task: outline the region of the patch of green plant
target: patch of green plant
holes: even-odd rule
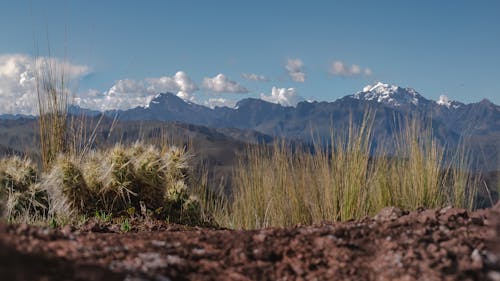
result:
[[[51,217],[53,218],[50,218],[48,223],[49,227],[54,229],[58,227],[58,223],[56,219],[57,218]]]
[[[127,218],[123,220],[120,226],[120,230],[123,232],[129,232],[131,230],[131,226],[129,221]]]
[[[107,223],[107,222],[111,222],[113,217],[112,214],[113,213],[108,213],[104,211],[102,211],[96,210],[94,214],[94,218],[98,219],[97,220],[97,221]]]

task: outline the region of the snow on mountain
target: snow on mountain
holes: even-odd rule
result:
[[[440,95],[439,100],[435,102],[439,105],[444,106],[448,108],[453,108],[455,109],[460,107],[465,104],[449,99],[449,97],[445,95]]]
[[[428,101],[412,88],[403,88],[398,86],[386,84],[381,82],[377,82],[376,84],[364,87],[362,91],[350,96],[353,98],[359,100],[376,101],[390,106],[397,107],[412,104],[416,106],[423,102],[427,102]]]

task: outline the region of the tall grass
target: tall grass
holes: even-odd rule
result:
[[[38,100],[40,140],[40,148],[43,170],[48,170],[51,164],[56,158],[59,153],[67,152],[68,146],[67,136],[68,130],[67,121],[68,99],[69,95],[68,86],[64,63],[60,64],[56,60],[49,57],[50,58],[37,58],[36,63],[36,88]]]
[[[396,145],[395,153],[389,157],[384,147],[375,152],[371,146],[374,112],[367,112],[362,122],[358,125],[351,121],[349,127],[338,132],[332,130],[329,148],[325,148],[320,144],[315,144],[315,153],[302,150],[293,152],[285,142],[277,142],[271,147],[262,146],[249,148],[241,158],[234,174],[234,193],[225,222],[230,227],[247,229],[298,224],[309,224],[329,220],[337,221],[355,219],[375,214],[378,210],[386,206],[396,206],[409,210],[419,207],[435,207],[447,205],[472,208],[474,192],[479,183],[468,174],[469,159],[464,149],[456,151],[454,164],[445,162],[445,149],[438,144],[432,134],[430,127],[424,127],[419,119],[408,119],[394,139],[387,139],[386,144]]]

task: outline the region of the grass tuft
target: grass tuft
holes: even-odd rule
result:
[[[375,152],[371,146],[374,113],[367,112],[362,122],[358,124],[351,123],[349,127],[339,132],[332,131],[329,148],[317,143],[313,152],[298,149],[294,151],[284,142],[277,142],[271,147],[265,146],[249,147],[240,160],[234,174],[234,185],[233,200],[229,205],[229,209],[220,220],[224,226],[247,229],[317,223],[324,221],[339,221],[362,218],[373,215],[385,206],[397,206],[407,210],[413,210],[419,207],[432,208],[448,205],[469,208],[474,207],[474,196],[480,181],[469,173],[470,162],[463,149],[457,151],[453,161],[449,162],[445,161],[445,151],[434,138],[429,127],[422,127],[423,121],[416,119],[407,119],[395,139],[387,140],[386,144],[396,146],[396,151],[391,155],[383,148]]]

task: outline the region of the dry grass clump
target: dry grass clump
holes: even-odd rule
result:
[[[143,210],[174,222],[196,224],[201,222],[201,209],[198,200],[190,194],[187,185],[189,156],[184,150],[174,147],[167,148],[162,151],[153,146],[147,146],[141,143],[137,143],[130,147],[119,145],[107,150],[90,152],[82,157],[71,157],[63,154],[53,161],[52,168],[38,179],[35,168],[31,166],[30,161],[17,158],[2,160],[0,167],[0,180],[2,189],[8,197],[7,203],[8,217],[17,217],[22,213],[26,213],[68,219],[77,215],[93,215],[96,211],[119,216],[130,214],[130,210]]]
[[[457,150],[451,161],[446,160],[444,148],[439,145],[428,128],[421,127],[422,121],[414,119],[405,121],[400,132],[395,139],[388,139],[386,145],[396,148],[395,154],[388,156],[387,150],[373,151],[371,132],[374,114],[368,112],[362,123],[357,125],[352,122],[348,128],[339,134],[332,132],[330,145],[327,149],[317,143],[314,153],[302,150],[294,151],[285,143],[275,143],[273,147],[262,146],[249,148],[243,156],[235,170],[233,181],[235,185],[232,202],[228,205],[230,209],[222,219],[223,225],[234,228],[257,228],[318,223],[322,221],[338,221],[361,218],[373,215],[382,208],[388,206],[397,206],[406,210],[413,210],[419,207],[432,208],[447,205],[470,208],[474,206],[474,197],[479,181],[469,173],[469,158],[464,156],[465,149]]]
[[[50,58],[37,58],[36,63],[36,87],[38,103],[39,117],[40,145],[40,150],[42,158],[42,167],[44,171],[49,170],[53,161],[55,161],[60,153],[68,152],[68,126],[67,119],[68,99],[70,95],[68,88],[69,84],[68,75],[65,63],[59,63],[56,59]]]

